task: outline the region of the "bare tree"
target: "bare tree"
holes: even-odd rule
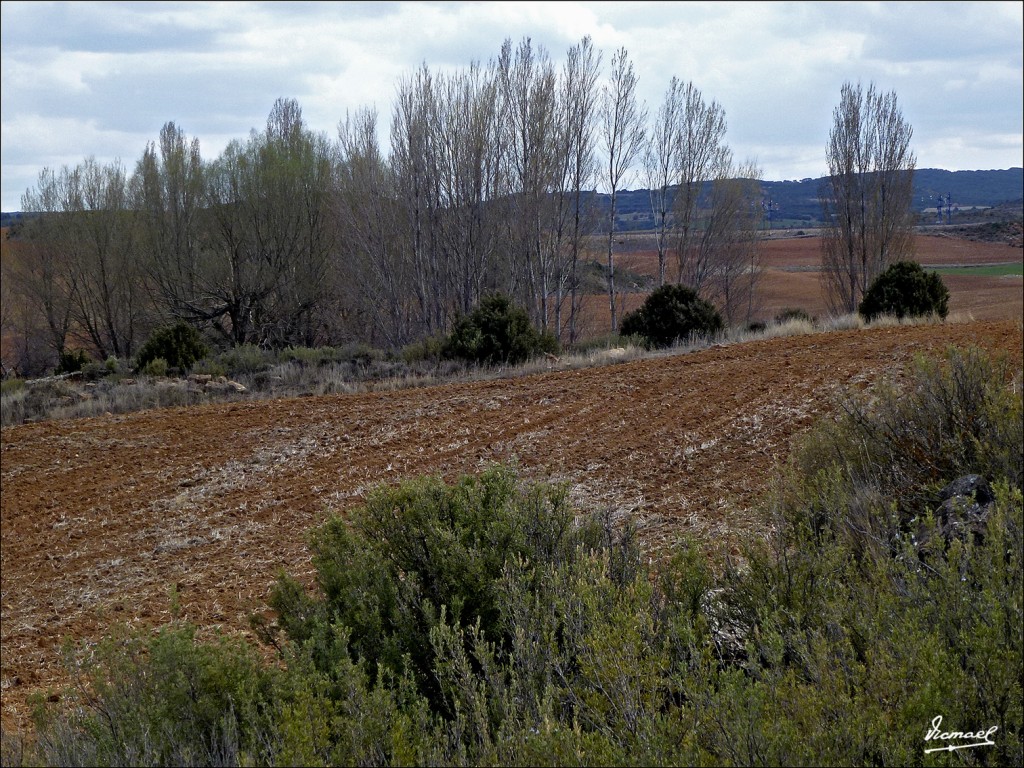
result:
[[[72,299],[75,289],[73,272],[68,268],[61,238],[72,237],[67,217],[61,216],[66,195],[62,188],[67,183],[68,175],[66,167],[60,174],[44,167],[34,188],[27,190],[21,201],[22,211],[42,215],[27,216],[21,230],[21,248],[5,264],[5,284],[29,310],[21,319],[21,335],[26,338],[34,335],[30,315],[34,314],[43,321],[48,345],[55,358],[64,352],[70,330]],[[26,346],[19,356],[27,362],[33,362],[37,355]]]
[[[137,179],[135,208],[139,211],[140,237],[144,252],[143,265],[153,290],[155,301],[169,317],[198,323],[208,321],[217,314],[217,308],[210,306],[203,289],[203,257],[205,190],[204,171],[198,139],[189,140],[181,129],[169,121],[161,130],[158,142],[147,146],[136,170]]]
[[[338,128],[341,150],[337,212],[342,232],[342,247],[350,255],[344,271],[358,293],[361,312],[370,318],[370,337],[380,334],[391,346],[401,346],[411,341],[413,330],[412,308],[408,298],[412,289],[410,261],[401,246],[402,239],[399,230],[403,222],[396,193],[394,175],[378,144],[376,110],[360,109],[340,123]]]
[[[891,263],[911,256],[913,252],[912,223],[910,213],[913,172],[917,161],[910,147],[913,129],[903,118],[895,92],[879,93],[871,83],[866,92],[859,83],[855,86],[847,82],[842,87],[840,104],[835,108],[826,155],[829,173],[820,195],[825,222],[822,236],[823,278],[830,307],[835,312],[854,312],[871,282]]]
[[[678,182],[673,202],[673,226],[675,230],[678,267],[677,280],[700,293],[708,270],[707,258],[709,251],[699,247],[705,228],[700,220],[701,209],[708,206],[700,202],[711,180],[721,177],[731,161],[731,154],[724,140],[726,129],[724,110],[717,102],[706,103],[700,91],[691,81],[681,89],[682,109],[678,134],[680,145],[677,154],[678,168],[676,178]]]
[[[562,327],[561,316],[565,290],[569,292],[568,336],[570,343],[577,340],[582,296],[579,290],[579,258],[585,233],[592,224],[593,208],[593,189],[598,170],[595,155],[596,137],[594,127],[598,106],[598,91],[596,85],[600,74],[601,54],[595,51],[589,35],[569,49],[559,82],[558,101],[558,152],[561,164],[556,193],[558,210],[556,248],[566,256],[559,264],[555,310],[555,332],[561,337]]]
[[[682,148],[680,138],[681,120],[684,104],[683,100],[684,94],[682,85],[676,77],[672,77],[663,102],[659,109],[651,131],[651,136],[644,155],[644,164],[657,236],[658,262],[658,286],[665,284],[666,270],[667,235],[670,223],[669,218],[672,207],[672,188],[678,185],[678,176],[681,166],[678,156]]]
[[[603,179],[610,192],[610,202],[607,247],[607,280],[612,330],[617,330],[617,316],[614,254],[617,194],[633,164],[642,150],[646,131],[646,108],[637,102],[636,93],[637,80],[632,63],[625,48],[621,48],[612,56],[610,77],[603,94],[602,115],[603,120],[602,135],[605,152],[605,164],[603,168]]]
[[[473,62],[468,69],[450,75],[439,83],[432,133],[435,137],[437,180],[442,211],[440,233],[445,277],[452,302],[450,309],[465,314],[479,301],[493,273],[498,234],[495,218],[487,209],[495,205],[502,188],[502,167],[501,156],[499,78],[493,65],[487,68]]]
[[[416,310],[418,330],[429,335],[444,331],[448,304],[439,253],[440,194],[438,184],[436,140],[433,130],[436,102],[434,78],[427,66],[423,65],[412,75],[400,80],[394,105],[391,130],[391,163],[395,179],[405,242],[401,245],[412,267],[412,289]]]
[[[32,219],[28,237],[37,245],[36,253],[42,261],[26,274],[26,285],[35,295],[49,327],[54,348],[60,352],[66,339],[73,339],[100,357],[130,357],[150,314],[138,265],[135,218],[130,204],[133,197],[128,176],[119,161],[104,166],[91,157],[73,168],[65,166],[57,174],[47,170],[40,174],[38,188],[28,191],[21,202],[24,211],[40,214]]]
[[[718,308],[728,325],[750,323],[757,308],[756,290],[760,274],[760,248],[761,234],[759,226],[762,217],[759,203],[761,171],[754,162],[749,161],[738,166],[730,166],[722,170],[719,177],[712,182],[708,215],[702,243],[707,250],[708,271],[705,294]]]
[[[549,321],[549,301],[553,291],[555,251],[551,238],[556,214],[550,196],[557,188],[559,173],[556,74],[548,53],[543,47],[534,48],[530,39],[525,37],[513,52],[510,39],[504,42],[498,64],[505,107],[503,143],[506,148],[507,171],[512,213],[510,231],[517,253],[510,266],[519,272],[512,279],[522,276],[523,297],[531,308],[534,321],[545,329]]]

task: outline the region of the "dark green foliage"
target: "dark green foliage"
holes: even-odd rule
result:
[[[681,341],[686,341],[695,336],[708,336],[722,330],[723,324],[721,317],[713,305],[698,296],[695,291],[685,286],[668,284],[658,288],[650,294],[641,307],[623,318],[619,331],[624,336],[636,335],[645,339],[648,346],[658,348],[670,346]]]
[[[815,319],[802,308],[786,308],[774,317],[774,324],[781,325],[790,321],[803,321],[809,323],[814,323]]]
[[[275,693],[275,669],[262,665],[253,649],[239,641],[195,642],[192,628],[165,630],[150,639],[124,634],[108,639],[73,663],[82,685],[72,695],[80,705],[58,713],[39,704],[35,716],[40,748],[49,765],[237,765],[251,760],[265,764],[267,746],[260,738],[272,729],[268,716]]]
[[[348,521],[335,518],[314,532],[311,546],[323,600],[312,604],[291,579],[281,579],[270,602],[279,615],[279,622],[293,640],[314,645],[317,667],[328,669],[336,660],[339,649],[324,632],[331,623],[343,624],[351,632],[345,644],[355,658],[363,659],[374,677],[383,668],[396,675],[411,670],[423,690],[436,698],[430,633],[439,625],[442,610],[447,611],[447,620],[465,628],[476,623],[490,640],[507,636],[507,629],[502,631],[497,588],[507,565],[517,557],[535,563],[557,564],[571,556],[577,546],[597,546],[601,531],[592,525],[577,527],[564,490],[542,486],[522,492],[513,473],[497,467],[477,478],[465,477],[452,487],[432,478],[406,482],[395,488],[381,488],[370,495],[365,506],[353,512]]]
[[[558,350],[557,341],[549,334],[542,334],[533,327],[525,310],[513,305],[508,298],[500,294],[493,294],[481,300],[478,306],[469,314],[458,319],[444,346],[444,356],[453,359],[459,359],[483,365],[519,364],[546,352],[555,354]]]
[[[91,362],[91,357],[83,350],[80,349],[76,350],[65,350],[60,353],[57,367],[54,371],[55,375],[78,372]]]
[[[859,312],[869,322],[881,315],[892,315],[899,318],[925,316],[934,314],[944,319],[948,313],[949,292],[941,278],[936,272],[926,272],[917,262],[899,261],[888,267],[869,287],[859,307]]]
[[[141,371],[148,363],[159,358],[164,359],[169,367],[182,371],[188,370],[194,363],[207,355],[209,350],[198,331],[192,326],[183,322],[179,322],[172,326],[161,328],[154,332],[140,350],[136,358],[136,368]]]
[[[294,579],[281,577],[271,599],[286,636],[326,682],[323,694],[335,708],[352,696],[350,672],[355,664],[365,685],[391,687],[402,679],[408,701],[428,705],[445,737],[434,746],[457,763],[544,764],[564,752],[572,762],[622,762],[635,752],[640,763],[655,757],[653,742],[670,723],[662,713],[677,689],[670,679],[660,677],[678,660],[685,663],[708,628],[697,616],[711,581],[701,558],[688,549],[665,566],[661,580],[652,580],[628,527],[617,536],[599,515],[578,520],[564,488],[524,484],[507,468],[495,467],[478,478],[464,477],[451,486],[431,477],[379,490],[347,522],[334,518],[315,532],[312,544],[320,594],[308,596]],[[572,733],[573,719],[583,731]]]

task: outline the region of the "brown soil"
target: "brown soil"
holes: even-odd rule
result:
[[[762,274],[758,289],[759,308],[753,319],[770,320],[785,308],[800,308],[814,316],[828,316],[827,302],[820,283],[820,239],[815,236],[778,236],[762,243]],[[985,320],[1014,319],[1024,317],[1024,280],[1019,276],[996,277],[944,275],[943,279],[950,291],[950,314]],[[1019,243],[972,241],[948,234],[938,235],[916,235],[915,240],[916,259],[925,267],[985,265],[989,264],[1022,263],[1024,256]],[[657,251],[651,250],[652,238],[638,236],[633,240],[624,242],[625,253],[618,259],[623,268],[645,275],[657,275]],[[629,309],[642,302],[644,294],[628,294]],[[669,275],[675,267],[670,263]]]
[[[690,535],[707,545],[725,545],[764,526],[754,506],[795,438],[832,407],[830,399],[840,387],[865,385],[881,375],[895,373],[917,352],[973,343],[1012,354],[1019,365],[1023,341],[1019,320],[890,328],[790,337],[587,369],[395,392],[228,404],[142,412],[125,416],[24,425],[2,430],[2,632],[2,716],[5,729],[25,725],[27,694],[66,683],[58,661],[62,640],[91,641],[107,635],[115,623],[154,628],[171,620],[172,589],[180,596],[180,617],[204,628],[247,633],[249,614],[261,610],[276,573],[282,568],[307,580],[312,575],[305,533],[332,512],[345,513],[375,485],[425,473],[453,477],[501,461],[517,461],[527,477],[565,479],[582,502],[639,517],[643,537],[653,545]]]

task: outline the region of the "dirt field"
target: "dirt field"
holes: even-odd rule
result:
[[[764,241],[762,248],[762,274],[758,289],[760,309],[754,319],[770,320],[785,308],[800,308],[815,316],[827,316],[827,303],[820,284],[820,241],[816,236],[801,237],[780,237]],[[942,278],[950,291],[950,313],[986,320],[1021,317],[1024,313],[1024,281],[1020,276],[994,277],[943,274]],[[1021,246],[1002,243],[976,242],[952,236],[917,235],[915,239],[916,259],[928,268],[990,264],[1023,263]],[[632,252],[623,254],[619,260],[621,267],[642,274],[657,275],[657,250],[650,250],[650,236],[635,239]],[[627,294],[622,298],[629,303],[627,310],[642,302],[643,295]]]
[[[62,640],[98,640],[115,622],[150,628],[171,620],[172,590],[180,597],[180,617],[206,628],[246,633],[250,613],[261,610],[278,569],[310,577],[305,532],[332,512],[342,512],[359,503],[370,486],[414,475],[471,473],[495,461],[517,461],[528,477],[564,479],[589,506],[636,514],[647,542],[660,543],[690,535],[709,545],[728,545],[736,535],[762,530],[753,506],[796,436],[827,411],[838,386],[862,386],[903,366],[915,352],[973,343],[1021,357],[1022,333],[1020,320],[893,328],[791,337],[603,367],[389,393],[282,400],[143,412],[125,416],[24,425],[3,430],[0,588],[2,592],[2,718],[6,729],[25,724],[27,694],[65,683],[58,661]]]

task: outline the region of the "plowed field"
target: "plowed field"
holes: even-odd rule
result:
[[[1021,357],[1022,336],[1020,320],[840,332],[776,339],[601,367],[394,392],[241,403],[142,412],[125,416],[24,425],[2,430],[2,671],[2,708],[5,728],[24,723],[27,694],[64,683],[58,660],[61,641],[100,639],[115,622],[150,628],[171,620],[172,590],[177,593],[181,617],[204,628],[246,632],[249,614],[262,608],[278,568],[310,578],[305,532],[330,513],[350,509],[376,484],[427,473],[452,477],[500,461],[517,461],[527,477],[564,479],[590,507],[637,515],[647,540],[655,544],[686,535],[719,545],[762,526],[753,506],[796,436],[829,410],[838,387],[865,385],[904,366],[916,352],[973,343]]]
[[[821,252],[820,239],[815,236],[800,237],[774,237],[761,243],[761,270],[753,319],[769,320],[786,308],[801,308],[815,317],[829,314],[820,279]],[[960,275],[947,271],[942,278],[950,292],[949,310],[951,314],[982,320],[994,320],[1020,317],[1024,311],[1024,281],[1019,275],[1003,276]],[[915,235],[915,259],[928,269],[996,264],[1022,263],[1021,245],[998,242],[978,242],[952,236]],[[643,275],[657,275],[657,252],[651,235],[636,235],[625,239],[619,261],[620,267]],[[606,302],[596,304],[592,325],[603,333],[608,327]],[[626,293],[621,296],[624,312],[634,309],[642,303],[644,295]],[[675,263],[670,259],[669,276],[676,268]]]

